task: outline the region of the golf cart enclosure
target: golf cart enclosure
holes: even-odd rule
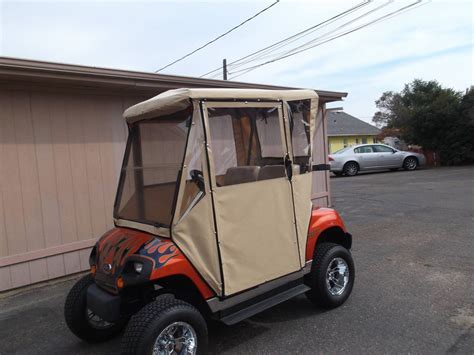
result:
[[[229,296],[302,269],[305,265],[305,252],[311,209],[312,166],[326,161],[313,162],[312,145],[319,97],[313,90],[183,89],[169,91],[129,108],[124,114],[129,126],[129,137],[115,205],[115,223],[120,226],[132,227],[172,239],[218,296]]]

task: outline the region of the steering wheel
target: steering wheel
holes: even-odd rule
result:
[[[191,180],[196,183],[201,191],[204,191],[205,187],[205,184],[203,175],[202,171],[195,169],[190,171]]]

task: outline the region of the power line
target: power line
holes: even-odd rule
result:
[[[187,54],[174,61],[159,69],[154,72],[157,73],[179,62],[195,53],[199,51],[223,37],[252,20],[261,14],[277,4],[281,0],[276,0],[275,2],[268,6],[249,18],[222,34],[208,42],[198,48]]]
[[[362,7],[367,5],[374,0],[366,0],[349,9],[338,14],[330,18],[308,28],[295,34],[284,39],[274,43],[266,47],[255,52],[251,53],[228,64],[229,66],[248,58],[272,48],[285,42],[293,39],[303,34],[320,27],[336,19],[343,17],[352,12]],[[200,76],[203,77],[222,69],[221,67],[215,69]]]
[[[290,50],[285,52],[281,52],[273,56],[285,55],[291,53],[307,46],[318,41],[327,37],[331,34],[353,23],[358,21],[363,18],[371,14],[392,3],[393,3],[393,0],[390,0],[377,7],[362,14],[357,17],[352,19],[333,29],[309,41]],[[234,70],[244,65],[259,60],[257,59],[262,59],[270,57],[269,54],[264,54],[256,57],[250,60],[242,62],[233,67]],[[278,49],[277,47],[276,49],[271,51],[270,53]],[[295,41],[293,39],[290,43]],[[299,38],[307,36],[305,35]]]
[[[354,28],[342,33],[336,35],[328,39],[308,47],[289,54],[283,55],[279,57],[273,59],[260,64],[238,70],[232,73],[242,73],[233,77],[230,79],[234,79],[237,77],[245,74],[262,66],[284,59],[308,50],[329,42],[341,37],[345,36],[349,34],[376,23],[398,15],[402,13],[416,5],[420,4],[422,0],[417,0],[417,1],[385,15],[378,18],[369,22]],[[424,4],[418,5],[420,6]]]
[[[329,35],[336,32],[349,25],[360,20],[361,19],[375,12],[376,12],[390,4],[395,0],[390,0],[386,2],[371,10],[366,12],[359,16],[350,20],[335,28],[311,40],[283,53],[277,54],[278,55],[284,55],[292,53],[300,49],[307,47],[307,46],[317,42],[322,39],[326,38]]]

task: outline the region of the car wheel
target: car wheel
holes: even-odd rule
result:
[[[416,170],[416,169],[418,166],[418,162],[417,158],[413,157],[408,157],[404,160],[403,164],[403,168],[406,170],[411,171]]]
[[[355,270],[353,261],[350,251],[340,245],[331,243],[322,243],[316,247],[314,255],[310,274],[307,277],[306,283],[311,289],[306,295],[310,301],[319,306],[327,308],[334,308],[340,306],[347,300],[351,293],[355,278]]]
[[[89,274],[77,281],[68,294],[65,302],[64,313],[66,323],[69,328],[75,335],[84,340],[91,342],[99,342],[107,340],[113,337],[122,330],[125,325],[127,320],[123,319],[115,323],[110,323],[104,320],[87,308],[87,288],[95,282],[91,274]]]
[[[359,165],[355,162],[348,162],[344,165],[343,170],[344,175],[349,176],[354,176],[358,173],[359,169]]]
[[[121,354],[203,354],[207,353],[208,334],[206,322],[203,317],[197,309],[191,305],[183,301],[172,298],[162,298],[147,305],[132,317],[127,327],[121,343]]]

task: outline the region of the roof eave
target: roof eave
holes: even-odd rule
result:
[[[185,76],[181,76],[135,71],[75,65],[6,57],[0,57],[0,80],[12,80],[42,82],[65,82],[88,86],[92,84],[96,87],[108,87],[113,86],[123,88],[142,90],[159,88],[165,90],[174,88],[187,87],[197,88],[201,87],[228,88],[247,88],[272,89],[302,89],[300,88],[262,84],[208,79]],[[338,101],[347,96],[347,92],[338,92],[322,90],[315,90],[323,103]]]

